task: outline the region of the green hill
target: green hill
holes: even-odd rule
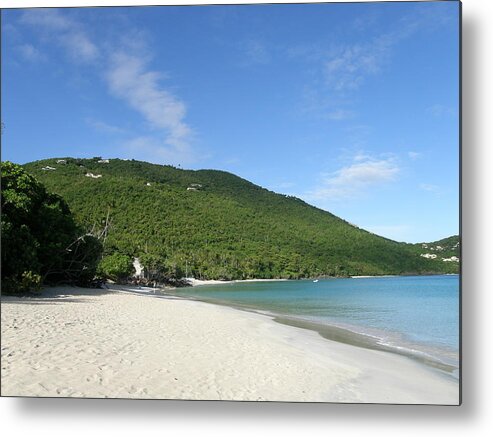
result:
[[[460,257],[460,237],[457,235],[449,237],[434,242],[426,243],[418,243],[414,245],[416,252],[420,254],[420,256],[432,258],[444,261],[457,264]]]
[[[131,256],[140,256],[147,253],[165,257],[175,268],[195,277],[214,279],[269,278],[300,278],[298,277],[458,272],[458,264],[421,257],[416,245],[398,243],[362,230],[327,212],[311,206],[299,199],[274,193],[230,173],[213,170],[185,170],[137,161],[88,159],[63,158],[65,163],[56,158],[26,164],[24,168],[46,185],[47,189],[62,196],[67,202],[79,223],[86,227],[102,224],[109,211],[111,226],[104,248],[107,254],[118,252]]]

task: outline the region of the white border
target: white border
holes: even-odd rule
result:
[[[463,336],[464,403],[462,407],[425,407],[332,405],[326,404],[283,404],[102,400],[101,401],[24,399],[0,399],[0,428],[3,434],[10,437],[29,435],[37,437],[50,436],[90,437],[102,435],[123,437],[172,436],[198,435],[203,436],[248,436],[267,435],[289,437],[339,436],[392,437],[439,435],[464,437],[490,435],[493,424],[493,346],[493,288],[490,277],[493,261],[493,216],[492,212],[493,164],[492,112],[489,103],[493,101],[492,84],[493,71],[492,66],[493,29],[492,0],[463,0],[463,128],[463,288]],[[204,1],[159,2],[145,1],[43,1],[2,0],[1,7],[109,5],[192,4],[208,4]]]
[[[165,4],[172,5],[189,5],[212,4],[217,4],[272,3],[302,3],[302,1],[286,0],[273,0],[269,1],[253,0],[238,1],[230,0],[215,0],[211,1],[199,0],[164,0],[160,1],[130,0],[103,0],[99,1],[95,0],[91,1],[85,0],[74,1],[66,0],[2,0],[2,8],[9,7],[39,7],[43,6],[48,7],[79,6],[122,6],[145,5],[161,5]],[[354,0],[339,0],[336,2],[354,2]],[[324,3],[320,0],[314,0],[309,3]],[[359,2],[366,2],[371,0],[362,0]],[[414,0],[417,1],[428,1],[426,0]]]

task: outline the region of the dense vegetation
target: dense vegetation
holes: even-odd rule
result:
[[[128,255],[124,255],[119,253],[113,253],[102,258],[99,264],[97,272],[98,276],[117,282],[123,281],[130,277],[134,273],[134,269],[133,265],[132,260]]]
[[[458,235],[456,235],[433,242],[429,243],[421,243],[422,247],[424,245],[433,250],[437,250],[442,252],[442,255],[447,257],[454,256],[460,257],[460,240]]]
[[[1,164],[1,236],[2,240],[1,253],[1,263],[2,291],[13,293],[36,289],[41,283],[72,282],[85,284],[93,279],[102,249],[100,242],[92,236],[83,234],[77,225],[65,201],[58,195],[49,193],[42,184],[16,164],[5,162]]]
[[[274,193],[227,172],[210,170],[193,171],[135,161],[112,159],[109,163],[101,162],[99,158],[89,159],[64,158],[65,163],[52,159],[25,164],[25,169],[36,176],[52,191],[62,196],[67,202],[80,225],[88,228],[103,222],[109,213],[111,225],[105,244],[105,256],[117,254],[132,258],[139,256],[147,270],[173,276],[185,275],[211,279],[273,278],[301,278],[299,277],[457,272],[457,265],[421,257],[415,246],[389,240],[360,229],[333,215],[309,205],[299,199]],[[48,166],[56,170],[42,170]]]
[[[449,237],[436,241],[427,243],[418,243],[414,245],[415,251],[421,255],[426,255],[424,254],[432,255],[436,255],[436,258],[441,260],[446,259],[460,258],[460,239],[458,235],[453,236]]]

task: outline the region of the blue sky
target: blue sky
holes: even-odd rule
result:
[[[211,168],[230,171],[268,189],[301,198],[360,227],[396,240],[409,242],[432,241],[458,233],[459,137],[458,2],[434,2],[166,7],[2,10],[2,121],[6,124],[2,137],[2,159],[21,163],[58,156],[131,158],[192,169]]]

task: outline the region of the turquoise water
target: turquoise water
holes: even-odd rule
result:
[[[401,353],[405,352],[457,367],[459,343],[459,277],[455,275],[440,276],[388,277],[325,279],[314,282],[310,280],[265,282],[248,282],[203,286],[185,289],[178,293],[212,302],[235,306],[271,314],[298,326],[307,327],[320,331],[332,328],[342,328],[345,332],[362,335],[375,346]]]

